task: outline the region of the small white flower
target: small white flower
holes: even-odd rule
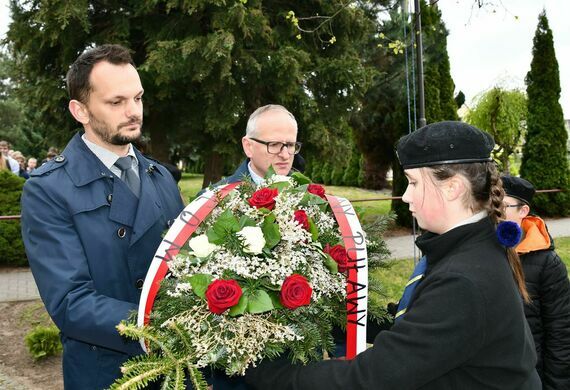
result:
[[[206,257],[212,253],[212,252],[218,248],[218,246],[210,243],[206,234],[204,234],[194,237],[189,240],[189,245],[193,252],[196,257],[202,258]]]
[[[269,179],[274,183],[281,182],[289,182],[291,181],[291,177],[283,175],[279,175],[275,174],[276,175],[271,175],[273,176]]]
[[[244,252],[252,254],[261,254],[266,242],[262,232],[261,228],[254,226],[246,226],[240,231],[236,233],[236,234],[244,239]]]

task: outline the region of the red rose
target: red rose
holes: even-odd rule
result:
[[[259,208],[265,208],[269,210],[273,209],[275,205],[275,198],[278,194],[278,190],[276,189],[263,188],[254,192],[248,202],[252,207]]]
[[[209,284],[205,294],[210,312],[217,314],[221,314],[227,309],[237,304],[242,295],[242,291],[238,283],[234,280],[226,280],[218,279]]]
[[[307,188],[307,191],[312,194],[316,195],[322,198],[322,199],[326,199],[325,194],[325,189],[323,186],[316,184],[309,184]]]
[[[296,210],[294,213],[294,220],[298,222],[302,227],[304,229],[308,231],[309,229],[309,222],[308,217],[305,211],[303,210]]]
[[[346,271],[348,266],[348,256],[347,252],[344,247],[345,246],[339,245],[335,245],[331,247],[327,244],[323,251],[331,256],[338,266],[338,271],[342,273]]]
[[[282,285],[280,295],[280,302],[286,307],[290,309],[294,309],[301,306],[309,305],[311,300],[312,289],[306,278],[304,276],[297,274],[293,274],[285,279]]]

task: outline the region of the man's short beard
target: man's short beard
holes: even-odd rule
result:
[[[109,144],[120,146],[128,145],[130,143],[139,141],[142,136],[142,119],[138,121],[129,122],[120,124],[117,128],[115,132],[112,133],[108,125],[104,122],[99,120],[93,115],[90,113],[90,122],[92,130],[104,141]],[[139,131],[138,135],[134,135],[128,136],[121,135],[120,131],[121,127],[132,125],[134,123],[139,123]]]

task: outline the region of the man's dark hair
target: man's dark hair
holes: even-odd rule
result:
[[[80,55],[70,67],[67,73],[66,78],[67,88],[70,99],[74,99],[84,103],[88,102],[89,95],[92,89],[89,82],[90,74],[94,65],[100,62],[105,61],[115,65],[130,64],[135,66],[129,50],[121,45],[113,44],[105,44],[86,51]]]

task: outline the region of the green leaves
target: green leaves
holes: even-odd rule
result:
[[[234,317],[243,314],[246,310],[248,306],[248,301],[249,301],[248,297],[244,294],[242,294],[238,303],[238,304],[230,308],[229,313],[230,316]]]
[[[230,210],[225,210],[218,218],[212,227],[206,233],[208,237],[209,242],[215,244],[220,245],[224,243],[227,236],[236,232],[241,229],[240,223]],[[248,221],[244,219],[243,223],[248,223]]]
[[[261,313],[272,310],[274,307],[273,303],[269,295],[266,291],[262,290],[255,290],[249,297],[247,308],[247,311],[254,314]]]
[[[276,182],[267,187],[270,188],[274,188],[278,189],[279,193],[283,192],[285,189],[290,187],[291,185],[289,181],[279,181],[281,182]]]
[[[255,290],[244,289],[241,297],[237,305],[231,308],[230,307],[229,316],[237,316],[246,313],[258,314],[282,307],[275,292],[268,292],[262,289],[253,289]]]
[[[276,218],[274,214],[272,213],[265,217],[261,227],[264,236],[266,241],[265,247],[269,249],[273,248],[278,244],[281,239],[281,235],[278,226],[275,222]]]
[[[190,285],[195,294],[201,298],[205,299],[205,293],[209,284],[210,284],[213,278],[211,275],[203,274],[195,274],[189,278]]]
[[[303,174],[299,172],[294,172],[291,176],[298,184],[299,185],[311,184],[311,180],[308,177]]]
[[[325,256],[324,263],[327,268],[330,272],[334,274],[338,273],[338,265],[334,259],[328,254],[324,254]]]
[[[264,177],[264,179],[268,179],[272,176],[276,174],[276,173],[272,165],[270,165]]]

